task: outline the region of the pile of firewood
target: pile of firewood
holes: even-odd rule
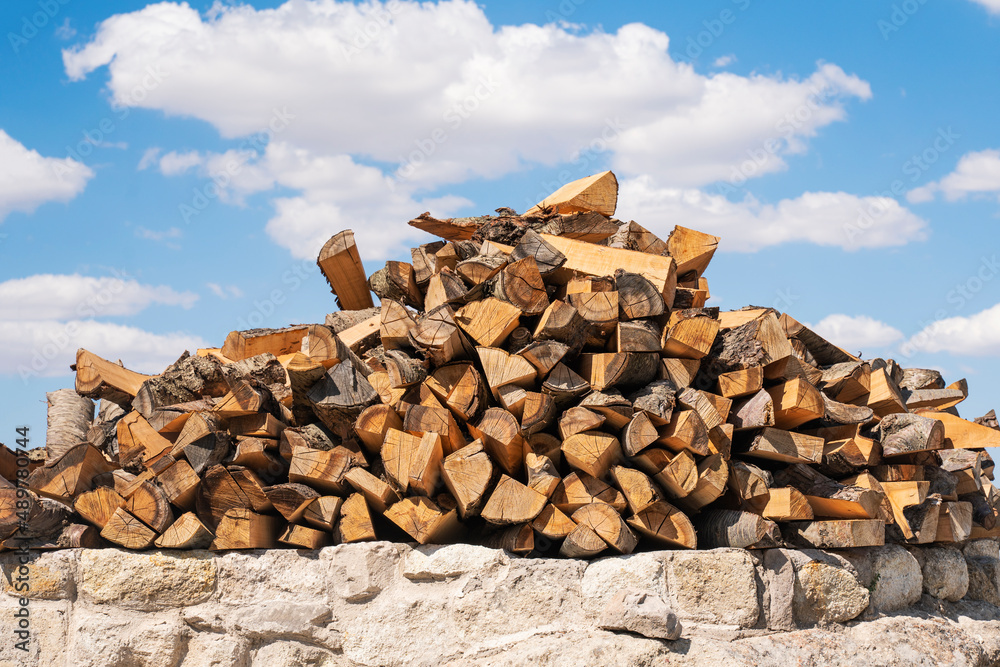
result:
[[[14,453],[0,450],[0,533],[6,547],[52,548],[112,544],[134,549],[309,547],[374,539],[480,543],[516,552],[583,557],[658,548],[769,547],[783,544],[835,548],[904,543],[954,542],[1000,534],[992,460],[983,448],[1000,444],[995,417],[964,421],[954,407],[968,395],[964,380],[947,386],[936,371],[900,368],[893,360],[860,360],[782,312],[756,306],[728,312],[705,306],[709,293],[704,274],[720,239],[678,225],[665,241],[638,225],[614,220],[618,182],[607,172],[567,185],[521,216],[506,207],[493,216],[439,220],[425,213],[409,224],[443,239],[412,249],[412,263],[391,261],[367,279],[350,230],[331,237],[317,260],[342,309],[319,324],[231,332],[222,347],[185,355],[158,376],[143,375],[81,349],[76,356],[76,389],[51,393],[46,460],[18,478]]]

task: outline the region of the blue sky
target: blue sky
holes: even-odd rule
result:
[[[665,236],[676,223],[719,234],[724,242],[708,273],[715,304],[727,309],[755,303],[785,310],[855,353],[896,358],[905,366],[938,368],[951,381],[967,377],[972,395],[959,409],[972,418],[994,407],[1000,362],[1000,271],[997,224],[1000,201],[1000,141],[996,121],[1000,97],[1000,0],[806,3],[723,0],[712,2],[467,2],[356,4],[331,2],[169,3],[86,3],[79,0],[3,2],[0,53],[0,365],[0,441],[13,442],[15,425],[29,424],[41,445],[45,422],[44,392],[73,384],[69,366],[80,345],[144,372],[157,372],[186,349],[219,345],[231,329],[319,321],[336,306],[313,261],[321,242],[342,228],[354,228],[369,272],[427,238],[404,223],[427,209],[439,215],[483,214],[505,204],[521,211],[562,182],[612,167],[622,183],[618,214]]]

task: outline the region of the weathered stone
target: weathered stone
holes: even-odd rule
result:
[[[846,622],[855,618],[869,606],[869,591],[860,585],[855,576],[846,569],[823,562],[811,561],[796,571],[796,583],[794,597],[795,618],[801,624]]]
[[[974,557],[1000,559],[1000,543],[994,538],[970,540],[962,549],[963,553],[966,557]]]
[[[242,637],[224,634],[208,633],[198,633],[188,641],[187,649],[180,667],[250,667],[249,648],[250,642]]]
[[[638,591],[621,590],[607,606],[601,616],[599,627],[609,630],[633,632],[649,638],[675,640],[680,637],[682,629],[679,620],[659,595]]]
[[[130,610],[109,606],[95,613],[73,614],[65,655],[72,656],[73,667],[173,667],[179,663],[183,654],[189,630],[181,621],[176,612],[137,614]]]
[[[328,564],[326,587],[339,598],[350,603],[359,603],[369,601],[389,586],[397,570],[401,550],[405,553],[412,551],[410,547],[403,545],[395,545],[385,542],[345,544],[321,550],[320,561]]]
[[[621,590],[636,590],[647,591],[666,599],[667,593],[667,585],[662,554],[652,552],[599,559],[588,564],[581,580],[581,591],[586,609],[595,616],[600,614]]]
[[[72,599],[76,596],[75,574],[78,550],[63,550],[50,552],[32,552],[26,557],[11,551],[0,556],[0,566],[4,579],[3,585],[5,593],[12,596],[38,600]],[[21,563],[22,557],[29,562]]]
[[[216,587],[216,557],[208,552],[188,551],[157,551],[146,553],[137,553],[113,549],[90,549],[81,551],[79,562],[79,576],[78,587],[81,598],[90,603],[114,605],[129,609],[153,611],[171,607],[180,607],[199,604],[210,598]]]
[[[794,630],[796,626],[794,615],[794,599],[796,583],[795,568],[790,557],[791,551],[783,549],[768,549],[763,551],[761,566],[761,578],[764,588],[761,598],[765,626],[771,630]]]
[[[966,561],[969,581],[966,598],[986,602],[996,606],[1000,606],[1000,560],[990,558],[970,557],[966,556]]]
[[[511,558],[503,551],[470,544],[455,544],[444,546],[432,545],[422,546],[409,551],[403,558],[403,575],[408,579],[416,581],[442,581],[468,574],[485,574],[508,565]]]
[[[26,631],[21,622],[24,619],[14,616],[21,608],[16,598],[2,598],[0,609],[0,667],[12,667],[24,665],[47,667],[63,667],[67,665],[65,654],[71,610],[70,603],[63,601],[30,601],[28,607],[28,627]],[[15,632],[30,632],[26,644],[24,636],[18,636]]]
[[[269,667],[299,667],[306,664],[312,667],[333,667],[350,664],[330,651],[303,643],[287,641],[278,641],[263,646],[253,653],[252,666]]]
[[[948,546],[929,546],[924,548],[910,548],[909,550],[921,567],[924,592],[934,597],[954,602],[965,596],[969,586],[969,572],[965,557],[957,548]]]
[[[709,551],[691,552],[664,552],[668,559],[668,600],[671,607],[681,620],[695,622],[749,628],[756,624],[760,615],[757,592],[756,574],[753,561],[745,550],[723,548]]]
[[[330,575],[330,568],[324,564],[323,555],[325,551],[300,554],[296,551],[275,549],[258,552],[231,552],[217,558],[219,583],[216,599],[226,604],[238,605],[277,600],[312,602],[319,600],[330,601],[327,586]]]
[[[922,575],[919,563],[904,547],[894,544],[888,544],[883,546],[864,549],[845,550],[840,553],[852,563],[858,573],[859,582],[870,592],[869,607],[866,616],[903,609],[916,603],[920,598],[923,588]]]

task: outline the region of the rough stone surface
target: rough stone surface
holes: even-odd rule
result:
[[[25,557],[13,552],[9,552],[0,556],[0,571],[2,571],[4,592],[15,597],[24,597],[37,600],[48,600],[71,599],[76,595],[75,573],[78,552],[71,550],[50,552],[33,552],[26,557],[29,562],[22,564],[20,559]],[[27,571],[20,570],[23,564]],[[26,583],[28,588],[24,589]]]
[[[839,554],[812,550],[653,552],[589,562],[563,559],[524,559],[475,546],[419,547],[381,542],[339,546],[316,551],[145,553],[82,550],[44,554],[35,561],[40,594],[59,599],[30,599],[31,637],[27,653],[16,650],[13,641],[0,642],[0,666],[179,667],[319,665],[331,667],[562,665],[828,665],[946,665],[983,667],[1000,663],[1000,563],[992,540],[963,547],[970,585],[965,599],[950,603],[958,591],[952,574],[937,573],[954,565],[958,552],[953,547],[915,548],[890,547]],[[0,594],[0,636],[14,637],[19,598]],[[611,613],[607,603],[629,589],[641,593]],[[842,624],[862,606],[866,593],[876,607]],[[683,624],[679,639],[670,625],[669,608]]]
[[[217,570],[215,557],[203,552],[170,551],[138,553],[115,549],[82,550],[79,559],[79,575],[78,587],[80,597],[91,604],[112,604],[135,610],[150,611],[198,604],[208,599],[215,591]]]
[[[969,572],[965,557],[957,548],[948,546],[929,546],[925,548],[909,548],[910,552],[920,565],[923,579],[923,591],[933,597],[954,602],[963,598],[969,589]]]
[[[921,568],[914,556],[904,547],[894,544],[888,544],[884,546],[862,549],[843,550],[842,554],[855,568],[858,573],[860,583],[870,591],[869,609],[865,612],[868,617],[910,607],[919,600],[923,589]]]
[[[613,598],[602,614],[599,626],[606,630],[634,632],[645,637],[669,640],[676,640],[681,636],[681,623],[660,596],[644,592],[623,590]]]
[[[990,558],[995,560],[1000,559],[1000,543],[995,539],[982,539],[969,541],[963,548],[964,556],[971,557]]]
[[[736,549],[716,549],[711,551],[693,552],[665,552],[669,555],[668,576],[668,599],[671,607],[682,621],[749,628],[757,623],[760,613],[758,602],[756,576],[754,563],[747,551]]]

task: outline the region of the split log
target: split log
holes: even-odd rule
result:
[[[398,301],[417,309],[423,309],[423,295],[420,291],[412,265],[406,262],[388,261],[385,266],[370,276],[368,280],[368,288],[382,299],[388,299]]]
[[[682,406],[698,413],[708,430],[713,429],[725,423],[731,409],[732,401],[696,389],[686,388],[677,393],[677,402]]]
[[[638,467],[641,471],[652,477],[674,498],[682,498],[688,495],[697,487],[699,479],[699,473],[695,459],[687,450],[675,453],[652,447],[644,450],[632,458],[632,463]]]
[[[386,350],[393,349],[398,349],[409,345],[409,335],[416,324],[411,314],[401,303],[388,299],[381,301],[381,310],[379,320],[379,335],[381,344]]]
[[[345,230],[331,237],[324,245],[319,254],[317,263],[327,280],[340,308],[344,310],[359,310],[372,307],[373,303],[365,277],[365,273],[354,238],[353,230]]]
[[[166,530],[169,525],[173,523],[174,518],[167,495],[162,488],[144,481],[125,502],[122,506],[130,515],[137,518],[158,534]]]
[[[614,215],[618,194],[618,182],[612,171],[607,171],[568,183],[560,188],[527,211],[525,215],[538,214],[548,210],[554,213],[595,212],[608,217]]]
[[[290,523],[296,523],[301,521],[307,509],[320,495],[317,491],[303,484],[295,483],[285,483],[264,488],[264,492],[275,510]]]
[[[301,343],[308,330],[308,326],[300,325],[281,329],[269,329],[265,328],[231,332],[226,338],[220,354],[233,361],[239,361],[265,353],[270,353],[276,357],[301,351]]]
[[[634,221],[620,225],[618,231],[606,242],[610,247],[634,250],[648,254],[661,255],[669,254],[666,242]]]
[[[289,525],[281,534],[278,538],[279,542],[298,548],[313,550],[329,545],[330,541],[330,536],[326,533],[307,526],[295,525]]]
[[[548,501],[547,497],[541,493],[503,474],[481,512],[482,518],[494,525],[501,525],[520,524],[530,522],[538,516]]]
[[[437,368],[427,380],[426,385],[440,401],[444,403],[460,420],[467,422],[475,418],[486,406],[487,400],[486,391],[481,376],[470,362],[455,362]]]
[[[480,346],[489,347],[500,347],[512,332],[519,326],[521,311],[517,305],[491,297],[486,299],[471,302],[461,307],[455,315],[455,321],[462,330]]]
[[[478,440],[443,459],[441,466],[442,477],[447,487],[457,501],[457,509],[463,519],[477,515],[482,504],[494,471],[493,464],[482,442]]]
[[[517,353],[524,358],[535,367],[539,377],[544,377],[569,353],[569,347],[564,343],[555,340],[535,341]]]
[[[423,405],[412,405],[406,409],[405,416],[403,420],[403,430],[409,433],[420,436],[430,433],[439,434],[444,450],[444,455],[448,455],[464,447],[467,443],[453,415],[446,408]]]
[[[844,520],[797,522],[785,524],[784,537],[791,543],[802,547],[822,549],[836,549],[883,546],[885,542],[885,523],[876,519],[857,519],[855,520]]]
[[[505,385],[512,384],[529,389],[533,388],[537,374],[535,368],[525,359],[516,354],[512,355],[502,349],[486,347],[476,347],[487,383],[493,392],[494,397],[498,397],[498,390]]]
[[[419,544],[446,544],[451,542],[457,534],[460,527],[456,510],[445,512],[428,498],[421,496],[405,498],[385,511],[385,516],[416,540]]]
[[[777,522],[804,521],[812,521],[815,515],[804,494],[792,487],[770,488],[768,500],[762,512],[764,518]]]
[[[151,462],[164,453],[174,448],[174,444],[160,434],[136,411],[132,411],[119,420],[116,428],[119,454],[118,458],[121,465],[127,466],[133,463],[141,463]]]
[[[838,401],[845,403],[855,401],[869,393],[871,381],[871,369],[868,363],[857,361],[850,361],[837,364],[824,370],[818,386],[825,394]]]
[[[601,481],[583,472],[572,472],[564,478],[549,500],[554,506],[567,515],[571,515],[581,507],[596,502],[605,502],[619,511],[623,511],[627,505],[624,497],[620,492]]]
[[[936,450],[944,448],[945,429],[941,421],[916,414],[891,414],[884,417],[878,425],[883,457],[889,457]]]
[[[884,369],[872,370],[870,381],[870,390],[865,404],[873,410],[878,417],[885,417],[891,414],[908,412],[902,395],[898,387],[887,375]]]
[[[358,492],[346,497],[340,508],[340,515],[334,530],[335,540],[339,543],[352,543],[364,541],[371,541],[377,538],[371,515],[364,496]]]
[[[230,451],[231,437],[226,430],[226,422],[210,412],[200,412],[192,415],[187,421],[169,453],[175,459],[182,456],[188,461],[195,473],[201,474],[209,468],[223,461]],[[119,430],[119,441],[121,442],[122,434]]]
[[[544,282],[536,264],[534,257],[527,257],[510,263],[498,274],[493,285],[493,293],[495,297],[514,306],[528,316],[539,315],[547,309],[549,303]]]
[[[763,385],[763,368],[759,366],[755,366],[725,373],[719,375],[718,380],[719,394],[727,398],[737,398],[754,394],[760,391]]]
[[[728,467],[721,454],[712,454],[701,460],[698,464],[698,481],[694,489],[687,496],[677,501],[691,511],[696,511],[716,500],[725,490],[728,477]]]
[[[820,463],[823,457],[824,449],[824,439],[799,433],[769,427],[756,434],[750,442],[745,452],[746,455],[769,460],[790,463]]]
[[[664,330],[661,341],[661,350],[664,355],[670,357],[690,359],[700,359],[706,356],[712,349],[720,327],[719,321],[703,310],[692,309],[673,312]]]
[[[449,306],[443,305],[429,311],[419,318],[409,335],[411,345],[424,353],[433,366],[440,366],[454,359],[459,359],[468,356],[469,346],[461,330],[455,320],[454,314]]]
[[[179,360],[170,366],[161,375],[145,380],[137,392],[132,404],[134,408],[148,420],[152,418],[154,412],[162,407],[195,401],[205,396],[222,396],[228,389],[220,364],[213,358],[197,356],[182,356]]]
[[[136,394],[143,383],[152,376],[137,373],[126,369],[121,365],[110,362],[80,347],[77,352],[73,369],[76,373],[75,388],[78,394],[85,397],[105,399],[112,402],[127,405]]]
[[[536,392],[528,392],[524,405],[521,420],[521,429],[526,436],[546,430],[555,420],[556,408],[554,399],[549,395]]]
[[[302,517],[307,523],[315,528],[328,532],[332,530],[338,519],[343,499],[336,496],[320,496],[308,504]],[[361,469],[353,469],[358,471],[365,472]]]
[[[766,390],[772,399],[774,410],[774,419],[776,428],[788,430],[795,428],[807,422],[823,418],[826,414],[824,402],[821,393],[814,387],[802,379],[794,379]]]
[[[576,525],[568,516],[551,504],[548,504],[531,524],[532,528],[540,535],[550,540],[562,540],[572,532]]]
[[[634,352],[622,352],[618,353],[590,353],[580,354],[576,371],[595,389],[601,391],[613,387],[642,387],[652,382],[658,372],[659,358],[656,353]]]
[[[643,509],[627,520],[628,525],[637,531],[642,536],[648,538],[657,545],[694,549],[698,549],[697,534],[691,521],[685,514],[668,503],[663,501],[656,501]]]
[[[386,434],[390,429],[403,430],[403,422],[399,415],[390,405],[378,404],[369,407],[362,411],[354,425],[354,430],[368,451],[377,455],[381,450]]]
[[[664,358],[662,361],[662,367],[660,372],[659,379],[669,380],[676,388],[681,389],[690,386],[694,381],[700,371],[701,360],[697,359],[682,359]]]
[[[155,546],[162,549],[194,550],[208,548],[215,537],[193,512],[186,512],[179,517],[154,542]]]
[[[730,412],[729,421],[737,431],[775,426],[775,415],[773,399],[768,391],[762,390],[750,398],[734,405],[734,409]]]
[[[584,525],[576,525],[566,537],[560,548],[560,555],[569,558],[579,558],[583,559],[595,557],[607,549],[608,545],[601,537],[588,526]]]
[[[351,469],[345,476],[345,481],[357,492],[362,494],[367,502],[367,505],[378,513],[382,513],[390,506],[399,501],[399,497],[395,490],[388,484],[361,467]],[[336,511],[331,508],[333,501],[328,499],[320,504],[321,497],[308,506],[305,519],[309,520],[309,512],[318,510],[317,504],[325,506],[324,515],[335,516],[339,507],[340,499],[337,499]],[[324,498],[336,498],[331,495]]]
[[[80,395],[74,389],[62,389],[46,394],[47,407],[46,456],[48,460],[56,460],[74,446],[87,442],[87,435],[94,417],[94,404],[92,400]]]
[[[130,514],[123,508],[119,507],[112,515],[105,526],[101,531],[100,536],[127,549],[139,550],[148,548],[153,545],[157,534],[136,517]]]
[[[673,414],[669,423],[660,430],[660,436],[656,442],[663,445],[676,452],[687,450],[694,454],[702,456],[709,455],[708,447],[709,441],[708,430],[704,422],[695,410],[685,410]]]
[[[579,525],[587,526],[617,552],[621,554],[629,554],[635,549],[638,541],[633,532],[614,508],[604,503],[594,503],[582,507],[572,514],[572,520]]]
[[[693,272],[696,276],[700,276],[707,268],[716,250],[721,239],[717,237],[680,226],[675,226],[667,241],[668,252],[678,264],[677,273],[682,276]]]
[[[518,555],[526,555],[534,551],[535,547],[533,530],[530,524],[511,526],[503,530],[493,533],[485,538],[483,542],[484,546],[495,549],[502,549]]]
[[[528,486],[546,497],[550,498],[561,481],[556,468],[550,458],[530,452],[525,455],[525,465],[527,472]]]
[[[607,474],[611,467],[622,460],[622,454],[620,444],[617,438],[607,434],[595,431],[574,434],[564,441],[562,445],[562,453],[569,465],[594,477],[601,478]]]
[[[654,426],[659,427],[667,425],[673,418],[673,412],[676,402],[675,387],[668,381],[656,381],[629,395],[629,399],[636,413],[643,412],[647,415]]]
[[[940,509],[937,533],[934,542],[964,542],[969,539],[972,532],[973,516],[972,504],[967,502],[943,502]]]
[[[637,454],[658,440],[659,434],[645,411],[638,411],[622,433],[622,443],[626,454],[631,457]],[[560,420],[560,430],[563,438],[567,437],[562,429],[562,420]],[[602,416],[597,426],[604,421]],[[574,408],[573,410],[586,410],[582,408]],[[587,411],[590,415],[594,413]]]
[[[615,289],[617,293],[621,317],[626,320],[634,320],[644,318],[656,317],[664,313],[664,302],[662,296],[649,280],[637,273],[632,273],[619,268],[615,273]]]
[[[635,514],[655,502],[663,500],[662,494],[650,477],[638,470],[620,465],[612,466],[610,473],[615,483],[624,495],[630,511]]]
[[[781,534],[776,523],[753,513],[734,510],[714,509],[700,514],[697,525],[700,546],[704,549],[727,547],[728,548],[772,548],[782,544]]]
[[[214,551],[241,549],[263,549],[276,547],[281,521],[276,517],[258,514],[246,508],[233,508],[226,512],[222,518],[215,532],[215,538],[211,544],[210,549]]]
[[[104,528],[116,510],[124,504],[125,500],[113,489],[106,487],[97,487],[78,496],[73,505],[76,512],[85,520],[100,529]]]
[[[919,411],[920,416],[940,421],[944,428],[945,448],[964,449],[982,449],[996,447],[1000,447],[1000,432],[987,426],[966,420],[946,412],[934,411]]]
[[[505,254],[486,254],[483,253],[456,263],[455,271],[470,284],[474,286],[484,284],[500,273],[507,264],[509,257]]]
[[[365,408],[375,404],[379,401],[379,396],[372,386],[350,361],[345,360],[330,369],[326,373],[309,391],[307,397],[316,415],[325,425],[336,433],[347,433]]]
[[[805,494],[815,516],[848,519],[871,519],[877,516],[883,495],[870,489],[842,485],[801,463],[795,463],[775,474],[775,483],[780,486],[792,486]]]
[[[613,342],[615,351],[620,352],[658,352],[660,348],[660,330],[653,322],[642,320],[619,322]]]
[[[751,464],[742,461],[734,460],[729,462],[729,473],[727,484],[737,500],[740,508],[760,513],[769,501],[770,495],[770,488],[773,484],[773,478],[769,473]]]
[[[302,447],[295,447],[292,452],[288,476],[289,481],[305,484],[327,494],[341,495],[345,492],[344,477],[349,470],[357,464],[356,455],[343,446],[338,446],[326,451]]]
[[[44,467],[35,468],[27,477],[27,487],[43,496],[69,502],[78,495],[90,489],[96,476],[113,470],[114,466],[109,463],[99,451],[89,444],[80,444],[70,449],[59,458]]]
[[[540,317],[533,333],[533,338],[537,341],[556,341],[565,344],[573,354],[582,349],[589,336],[589,324],[575,307],[564,301],[556,299],[552,301]]]
[[[424,308],[428,309],[447,304],[460,305],[473,298],[478,294],[478,290],[470,290],[462,278],[447,267],[443,267],[440,271],[431,276],[424,292]]]
[[[478,425],[469,425],[470,433],[476,438],[481,440],[486,450],[507,474],[515,476],[519,475],[523,465],[524,443],[517,420],[508,412],[499,408],[489,408],[484,414]]]

